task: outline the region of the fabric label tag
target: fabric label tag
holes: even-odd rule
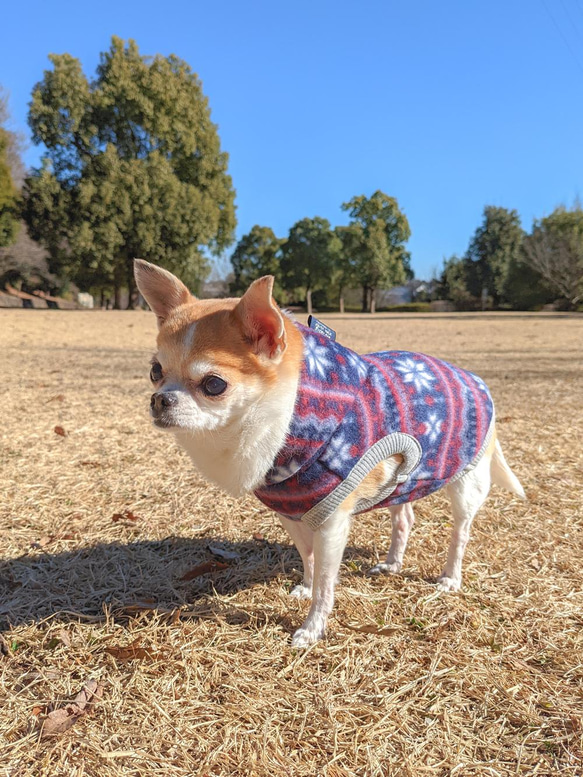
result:
[[[333,341],[337,340],[336,339],[336,332],[313,316],[311,314],[308,318],[308,326],[315,331]]]

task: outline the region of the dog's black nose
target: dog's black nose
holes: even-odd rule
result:
[[[178,398],[175,392],[157,392],[151,395],[151,409],[154,414],[157,414],[166,409],[176,405],[178,401]]]

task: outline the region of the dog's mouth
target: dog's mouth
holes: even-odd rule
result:
[[[153,417],[153,423],[157,428],[166,429],[174,428],[179,425],[165,417]]]

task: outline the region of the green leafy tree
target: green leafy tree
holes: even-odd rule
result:
[[[469,292],[479,299],[486,289],[495,306],[506,301],[506,285],[511,264],[519,258],[524,234],[517,211],[495,206],[485,206],[483,214],[483,221],[474,234],[465,257],[470,263],[468,270]]]
[[[277,298],[281,298],[279,251],[283,241],[277,238],[271,228],[254,225],[250,232],[240,239],[231,257],[234,275],[234,279],[230,286],[231,293],[242,294],[253,281],[265,275],[274,275],[276,279],[274,294]]]
[[[546,217],[534,222],[532,233],[524,240],[523,261],[542,278],[552,291],[566,301],[568,307],[576,307],[583,299],[583,210],[577,202],[571,209],[561,206]]]
[[[290,291],[300,289],[304,296],[308,313],[312,313],[312,292],[329,288],[336,263],[343,246],[338,236],[332,229],[327,219],[316,217],[302,219],[292,226],[287,239],[281,247],[281,268],[286,289]]]
[[[17,194],[16,189],[13,183],[7,157],[7,149],[8,143],[5,131],[0,127],[0,246],[7,246],[15,240],[18,229],[18,222],[16,214]]]
[[[340,313],[345,313],[345,294],[346,290],[358,284],[357,273],[357,268],[355,262],[355,258],[358,254],[358,249],[361,232],[359,225],[350,225],[348,226],[338,226],[334,230],[341,243],[341,249],[336,259],[335,270],[333,277],[333,286],[337,291],[339,309]]]
[[[506,302],[512,309],[521,310],[529,310],[539,308],[546,304],[554,301],[557,295],[543,277],[524,260],[524,247],[529,238],[526,236],[524,241],[522,254],[511,261],[505,285],[504,297]]]
[[[465,257],[459,257],[455,255],[445,261],[438,288],[438,298],[450,300],[458,309],[465,310],[471,310],[476,309],[479,305],[479,299],[470,292],[469,287],[471,285],[471,269],[469,260]]]
[[[227,170],[228,155],[221,151],[217,128],[210,119],[210,110],[200,82],[187,64],[174,56],[142,57],[135,42],[113,38],[109,51],[102,53],[95,80],[88,81],[78,60],[67,54],[50,56],[52,67],[33,91],[29,117],[34,143],[44,143],[48,153],[41,167],[26,180],[24,214],[33,238],[40,239],[50,252],[52,269],[66,274],[84,287],[114,287],[119,307],[119,290],[124,286],[130,290],[130,307],[137,303],[132,266],[134,256],[150,259],[177,273],[196,290],[208,272],[207,253],[218,254],[233,241],[235,223],[234,192]]]
[[[22,154],[25,144],[25,138],[23,134],[19,132],[9,128],[9,122],[10,116],[8,96],[0,84],[0,125],[2,131],[4,146],[4,158],[8,165],[13,184],[16,190],[20,192],[25,175],[25,168],[22,159]]]
[[[12,175],[10,154],[11,150],[11,133],[3,126],[8,118],[8,109],[6,96],[0,91],[0,247],[13,243],[16,238],[18,230],[17,202],[18,194]]]
[[[346,242],[350,243],[355,276],[363,290],[363,311],[375,312],[375,292],[378,287],[397,285],[412,277],[410,265],[410,255],[405,247],[411,233],[407,218],[400,209],[396,199],[377,190],[369,199],[363,195],[355,197],[342,205],[342,209],[348,212],[351,219],[350,225],[352,230]]]

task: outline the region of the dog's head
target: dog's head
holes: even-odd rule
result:
[[[273,402],[280,382],[296,372],[301,358],[301,344],[294,328],[286,319],[272,298],[273,276],[266,276],[255,281],[241,299],[217,299],[201,300],[193,296],[182,282],[168,271],[142,260],[135,260],[135,275],[138,288],[158,319],[157,351],[152,360],[150,376],[154,390],[151,399],[151,414],[157,427],[193,433],[223,429],[237,422],[252,422],[253,409],[258,403]]]

